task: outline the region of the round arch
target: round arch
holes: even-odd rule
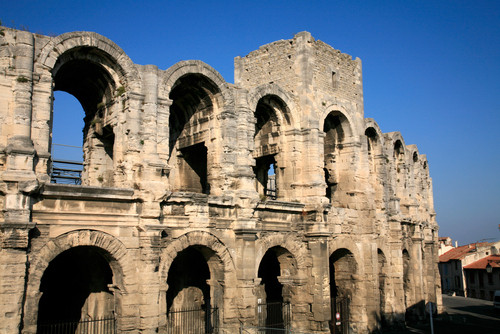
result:
[[[383,145],[384,136],[378,124],[374,119],[370,118],[366,118],[365,121],[364,127],[365,131],[365,133],[368,128],[373,128],[375,132],[382,144]]]
[[[385,142],[385,147],[387,154],[388,158],[394,156],[394,151],[395,153],[396,146],[399,146],[402,151],[403,155],[406,156],[406,149],[407,147],[404,141],[403,137],[400,132],[392,132],[385,134],[386,139]]]
[[[236,271],[234,261],[228,249],[217,237],[210,233],[202,231],[191,231],[178,237],[171,241],[167,247],[161,252],[159,269],[160,289],[159,309],[160,319],[160,328],[165,327],[167,322],[167,294],[169,287],[167,283],[169,278],[169,271],[178,255],[187,249],[198,248],[207,263],[210,277],[210,294],[214,304],[225,309],[230,306],[223,302],[227,297],[224,290],[237,285]],[[211,257],[207,259],[207,256]]]
[[[248,94],[247,99],[248,108],[252,111],[255,112],[260,101],[267,96],[276,97],[282,104],[284,108],[281,113],[276,113],[279,120],[279,124],[285,126],[298,127],[298,124],[294,123],[300,118],[295,114],[299,111],[293,99],[289,95],[286,91],[276,84],[265,84],[259,86],[255,88]]]
[[[357,264],[357,271],[353,278],[358,279],[365,274],[364,267],[366,266],[362,263],[363,257],[359,248],[350,240],[345,237],[341,236],[333,240],[329,243],[329,259],[338,249],[344,249],[348,251],[348,252],[352,254]]]
[[[326,102],[325,106],[322,106],[319,112],[319,116],[318,121],[319,119],[318,129],[322,130],[326,120],[329,115],[333,113],[340,115],[345,119],[347,124],[342,125],[347,125],[344,130],[346,134],[345,137],[346,139],[350,138],[354,138],[357,134],[355,130],[355,123],[348,110],[348,108],[340,104],[331,102]]]
[[[113,274],[113,289],[116,289],[120,296],[127,293],[127,287],[134,284],[134,271],[133,262],[128,257],[128,253],[126,247],[118,240],[114,237],[104,232],[93,230],[78,230],[63,234],[49,241],[38,251],[30,255],[30,274],[28,280],[26,301],[24,306],[25,314],[32,314],[36,316],[25,318],[24,327],[28,333],[36,332],[37,322],[38,306],[41,295],[40,286],[42,278],[51,261],[64,252],[79,246],[90,246],[102,250],[101,254],[109,265]]]
[[[163,285],[167,280],[170,267],[177,256],[177,254],[191,246],[203,246],[213,251],[219,260],[221,261],[225,276],[221,277],[216,274],[211,276],[215,279],[223,279],[227,282],[236,282],[236,274],[234,261],[228,249],[217,237],[210,233],[202,231],[192,231],[178,237],[174,240],[162,251],[160,259],[160,279]]]
[[[209,65],[199,60],[189,60],[187,61],[181,61],[168,68],[163,74],[163,78],[159,87],[159,95],[168,100],[170,93],[180,78],[190,74],[200,75],[208,79],[217,89],[221,96],[220,107],[234,104],[233,97],[229,91],[227,83],[219,72]]]
[[[125,52],[111,40],[101,35],[94,32],[84,32],[71,32],[60,35],[52,39],[42,49],[35,62],[52,71],[59,57],[69,50],[81,47],[88,47],[95,48],[99,50],[109,58],[105,61],[110,65],[115,64],[121,75],[125,80],[130,90],[140,92],[141,90],[141,76],[134,64]]]
[[[304,244],[295,238],[288,235],[273,233],[267,235],[256,241],[256,253],[255,272],[257,273],[260,264],[266,252],[273,247],[280,247],[288,252],[293,258],[296,265],[296,271],[297,278],[304,277],[306,268],[311,265],[311,259],[307,256],[308,252]]]

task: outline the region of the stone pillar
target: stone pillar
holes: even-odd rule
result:
[[[23,319],[23,305],[25,297],[25,287],[27,267],[28,232],[34,226],[31,222],[31,199],[30,194],[39,187],[33,170],[34,154],[34,148],[31,139],[31,124],[34,40],[32,33],[16,31],[16,55],[15,64],[17,77],[13,79],[12,87],[13,93],[12,98],[13,112],[7,141],[5,170],[0,175],[0,193],[3,197],[3,221],[0,225],[0,310],[0,332],[11,333],[18,333]]]
[[[24,31],[16,31],[16,54],[15,65],[18,75],[13,84],[14,116],[14,121],[12,125],[12,135],[9,139],[9,144],[26,148],[32,147],[31,138],[31,123],[32,101],[33,75],[34,41],[33,33]]]
[[[263,297],[259,295],[261,278],[257,278],[256,266],[256,254],[255,243],[256,237],[255,222],[251,223],[250,222],[244,223],[239,221],[239,228],[235,230],[236,238],[236,242],[235,246],[237,257],[234,259],[237,264],[238,292],[237,290],[238,297],[235,301],[234,305],[228,307],[239,307],[240,321],[243,325],[251,326],[255,326],[257,322],[256,313],[256,304],[258,299]]]
[[[310,302],[312,306],[311,311],[312,320],[311,325],[311,330],[328,333],[329,325],[329,321],[331,317],[331,313],[329,263],[329,253],[327,239],[330,235],[330,233],[324,232],[316,232],[307,234],[308,246],[312,260],[311,273],[311,277],[309,281],[311,288],[310,294],[312,299]]]
[[[140,332],[146,334],[152,334],[157,333],[159,321],[159,295],[160,291],[159,268],[160,232],[153,230],[143,232],[139,231],[139,241],[140,245],[139,252],[140,260],[138,263],[140,275],[139,294],[138,305],[137,306],[140,310]]]
[[[52,75],[48,70],[45,69],[38,73],[39,81],[34,83],[33,100],[33,107],[31,127],[31,132],[32,138],[36,152],[35,167],[35,172],[39,180],[46,183],[50,183],[50,177],[49,173],[52,141],[51,139],[53,114],[53,104]]]
[[[28,269],[27,254],[29,229],[34,226],[31,224],[17,224],[13,225],[4,223],[0,227],[0,240],[1,244],[0,251],[0,310],[0,333],[19,333],[20,327],[23,321],[23,306],[25,299],[25,283],[27,279],[26,274]]]

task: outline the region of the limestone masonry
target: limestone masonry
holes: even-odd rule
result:
[[[441,303],[438,263],[438,227],[434,216],[432,184],[426,157],[413,145],[406,145],[400,132],[382,133],[374,119],[364,118],[361,62],[302,32],[289,39],[265,45],[243,57],[235,57],[235,84],[227,83],[216,70],[199,60],[181,61],[164,71],[153,65],[136,65],[113,41],[93,32],[74,32],[51,37],[0,27],[0,226],[0,333],[47,333],[46,326],[70,320],[81,329],[83,319],[110,318],[119,333],[171,333],[175,328],[183,333],[199,333],[175,323],[178,310],[199,309],[198,317],[205,333],[257,333],[258,328],[275,326],[276,331],[288,329],[305,333],[368,333],[425,316],[424,306],[428,302]],[[72,185],[54,183],[56,170],[52,149],[53,91],[62,90],[78,98],[85,112],[83,132],[83,170]]]

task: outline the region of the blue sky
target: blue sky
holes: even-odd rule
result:
[[[30,31],[54,35],[79,30],[95,31],[113,40],[138,64],[155,64],[161,69],[166,69],[180,60],[199,59],[214,67],[229,82],[233,82],[233,60],[235,56],[244,56],[261,45],[281,39],[290,39],[298,32],[307,30],[315,37],[348,54],[362,59],[365,109],[365,117],[374,118],[384,132],[401,131],[406,144],[417,144],[419,152],[427,155],[434,186],[434,199],[441,236],[449,236],[463,244],[490,238],[499,240],[500,206],[500,80],[500,0],[366,1],[189,1],[22,1],[4,1],[0,14],[3,24],[12,27],[27,27]],[[56,108],[75,109],[64,94],[56,95]],[[60,142],[67,138],[54,138]],[[61,121],[68,128],[66,120]]]

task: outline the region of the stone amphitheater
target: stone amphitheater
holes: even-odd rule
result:
[[[199,60],[181,61],[164,71],[153,65],[137,65],[112,41],[94,32],[73,32],[51,37],[0,26],[0,333],[49,333],[45,326],[65,322],[82,329],[85,320],[112,319],[112,329],[98,333],[321,333],[371,333],[425,316],[425,303],[434,302],[441,309],[440,281],[437,269],[438,227],[435,219],[432,184],[426,157],[413,145],[406,145],[400,132],[383,133],[374,119],[364,118],[361,62],[302,31],[289,40],[276,41],[235,60],[235,84],[226,82],[216,70]],[[78,99],[84,111],[82,171],[76,176],[56,177],[55,158],[51,155],[54,91],[65,91]],[[175,324],[179,310],[195,311],[191,325]]]

